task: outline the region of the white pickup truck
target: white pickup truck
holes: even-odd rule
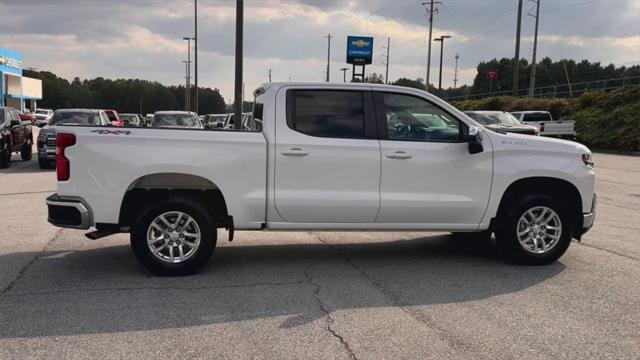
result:
[[[271,83],[256,90],[252,129],[243,131],[189,129],[131,128],[67,126],[57,129],[57,162],[58,192],[47,199],[49,222],[57,226],[81,229],[97,228],[86,236],[94,239],[118,232],[130,232],[133,253],[142,264],[157,274],[178,275],[192,273],[208,259],[215,248],[217,228],[227,228],[231,240],[234,230],[280,230],[443,231],[478,234],[481,239],[495,232],[497,241],[517,263],[548,264],[562,256],[573,238],[579,239],[593,224],[595,213],[594,177],[590,151],[581,144],[562,140],[492,132],[439,98],[415,89],[373,84]]]
[[[576,133],[575,130],[575,121],[571,120],[554,120],[550,112],[544,111],[518,111],[510,113],[519,121],[524,124],[533,126],[538,129],[540,136],[551,136],[571,139],[575,138]]]

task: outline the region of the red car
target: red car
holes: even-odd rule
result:
[[[18,112],[20,120],[23,121],[30,121],[33,126],[37,125],[36,124],[36,120],[35,117],[31,114],[27,113]]]
[[[108,117],[111,123],[111,125],[120,127],[124,126],[124,122],[120,117],[120,116],[116,110],[108,109],[104,110]]]

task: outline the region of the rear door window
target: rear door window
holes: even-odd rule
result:
[[[287,118],[289,127],[297,131],[311,136],[341,138],[365,138],[365,121],[363,95],[363,91],[329,90],[296,90],[293,94],[293,113]]]

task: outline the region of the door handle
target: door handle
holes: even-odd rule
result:
[[[396,152],[388,153],[387,152],[386,157],[392,159],[408,159],[412,158],[412,155],[403,151],[394,151]]]
[[[282,155],[289,156],[307,156],[309,152],[306,150],[299,148],[294,148],[296,147],[285,150],[281,153]]]

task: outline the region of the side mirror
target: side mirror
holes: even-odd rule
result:
[[[482,138],[482,133],[479,127],[470,126],[468,130],[467,140],[468,144],[469,152],[470,154],[474,154],[479,153],[483,151]]]

